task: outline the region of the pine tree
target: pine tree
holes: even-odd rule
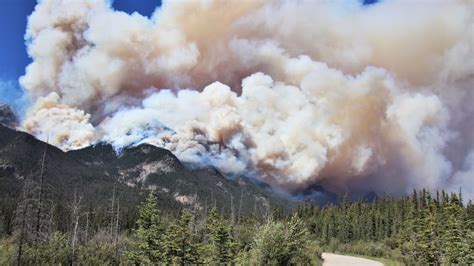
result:
[[[413,233],[414,229],[413,217],[414,215],[413,205],[408,202],[406,207],[405,205],[405,210],[404,211],[405,213],[403,222],[403,226],[400,231],[398,235],[398,239],[399,243],[398,243],[404,253],[408,253],[408,251],[406,245],[411,242],[411,237]]]
[[[441,256],[440,252],[441,248],[441,243],[440,234],[438,213],[436,211],[436,206],[433,202],[429,200],[431,198],[428,197],[427,205],[423,211],[425,212],[423,219],[422,229],[419,236],[420,244],[420,257],[422,262],[432,265],[439,265],[441,262]]]
[[[140,209],[139,214],[139,218],[137,222],[138,227],[135,232],[135,235],[138,241],[138,251],[129,252],[127,255],[130,260],[136,263],[147,264],[160,262],[165,259],[164,254],[163,240],[164,236],[164,228],[160,221],[160,217],[157,205],[157,198],[154,192],[150,191],[148,197]]]
[[[446,214],[446,226],[443,231],[444,231],[443,238],[444,246],[443,251],[445,258],[445,262],[449,264],[463,264],[467,263],[467,259],[469,254],[469,246],[465,223],[464,210],[456,194],[452,194],[449,202],[445,206],[444,211]]]
[[[233,249],[235,244],[233,239],[232,232],[232,227],[226,226],[224,225],[220,216],[216,208],[212,208],[207,219],[206,227],[207,235],[206,233],[207,243],[205,247],[209,254],[209,262],[223,264],[232,262],[234,255]]]
[[[218,262],[218,250],[217,243],[219,242],[219,238],[218,234],[222,225],[220,219],[217,209],[214,206],[210,211],[207,217],[206,224],[206,237],[207,243],[204,247],[208,254],[208,262]]]
[[[469,248],[468,251],[468,255],[466,259],[466,264],[470,265],[474,264],[474,205],[472,201],[469,201],[466,207],[466,216],[465,214],[466,227],[468,231],[467,236],[467,243]]]
[[[189,227],[192,215],[187,209],[181,211],[179,218],[173,222],[167,231],[165,238],[166,261],[168,264],[170,263],[183,265],[188,264],[197,264],[200,262],[199,251],[198,253],[199,246],[195,242],[196,237],[193,232]]]

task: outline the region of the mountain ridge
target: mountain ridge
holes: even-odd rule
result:
[[[39,140],[24,132],[16,131],[0,125],[0,221],[0,230],[10,231],[14,218],[15,207],[23,192],[25,181],[30,180],[38,184],[43,155],[45,156],[44,171],[45,186],[50,190],[49,197],[56,202],[56,219],[59,221],[76,193],[83,198],[83,206],[93,212],[98,213],[101,219],[106,219],[109,201],[115,194],[123,209],[122,215],[127,216],[125,227],[132,226],[137,214],[137,208],[151,188],[158,193],[159,205],[161,209],[175,213],[182,208],[194,208],[205,209],[215,206],[224,213],[248,214],[255,213],[266,215],[277,209],[289,210],[298,204],[289,198],[281,196],[266,188],[257,185],[246,177],[239,177],[233,180],[228,179],[215,169],[208,167],[197,169],[188,169],[168,150],[146,144],[122,150],[118,155],[110,144],[100,144],[73,151],[66,152]]]

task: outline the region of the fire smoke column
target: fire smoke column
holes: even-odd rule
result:
[[[112,143],[118,150],[131,145],[148,143],[169,149],[184,161],[200,165],[213,165],[230,176],[242,174],[252,175],[276,187],[290,192],[303,190],[316,183],[336,192],[355,192],[380,191],[398,194],[417,188],[456,190],[473,182],[472,168],[474,113],[474,59],[474,2],[459,0],[421,3],[401,1],[384,1],[366,8],[357,1],[165,1],[150,18],[113,10],[107,0],[70,1],[64,0],[44,0],[39,3],[27,23],[28,52],[33,60],[20,81],[34,103],[22,124],[25,130],[43,139],[49,135],[54,144],[66,150],[79,148],[101,141]],[[468,190],[465,198],[474,198],[474,191]]]

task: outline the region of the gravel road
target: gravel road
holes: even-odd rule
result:
[[[323,253],[322,256],[324,260],[323,266],[383,266],[383,264],[379,262],[372,260],[367,259],[358,257],[340,255],[329,253]]]

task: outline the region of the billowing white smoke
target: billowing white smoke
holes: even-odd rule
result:
[[[89,123],[90,115],[85,113],[83,110],[76,109],[60,103],[60,96],[54,92],[47,96],[38,98],[34,106],[30,108],[27,114],[27,118],[23,122],[23,128],[37,137],[61,148],[67,150],[85,147],[90,145],[94,134],[94,127]]]
[[[417,188],[458,190],[461,186],[467,198],[474,198],[473,172],[474,136],[474,5],[472,1],[457,0],[422,3],[392,0],[365,7],[357,1],[165,1],[150,19],[136,13],[131,15],[113,10],[106,0],[43,0],[37,6],[28,23],[29,53],[33,61],[20,81],[35,103],[23,123],[24,129],[66,150],[79,148],[101,141],[112,143],[118,149],[131,145],[149,143],[169,149],[182,160],[193,163],[213,165],[228,174],[251,174],[289,192],[320,184],[336,192],[351,191],[361,192],[373,190],[391,193],[402,193]]]

